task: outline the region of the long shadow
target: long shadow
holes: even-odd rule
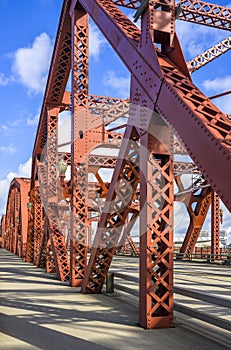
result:
[[[8,298],[0,297],[0,305],[3,307],[8,307],[19,310],[27,310],[33,313],[22,316],[20,316],[30,322],[33,322],[37,319],[39,323],[54,324],[75,322],[79,322],[83,320],[94,321],[106,321],[108,323],[130,325],[133,323],[126,313],[121,313],[116,310],[119,310],[109,304],[106,311],[100,309],[102,307],[102,303],[94,304],[94,311],[81,311],[77,309],[79,303],[77,300],[73,301],[73,309],[67,309],[62,307],[58,307],[43,305],[40,303],[54,303],[51,300],[43,301],[33,298],[32,300],[26,301],[17,297],[17,301],[14,297]],[[64,300],[58,304],[66,304],[66,300]],[[88,303],[84,302],[84,306],[87,307]],[[105,306],[107,301],[105,299],[103,305]],[[89,303],[89,308],[93,304]],[[97,311],[96,306],[100,307],[99,308]]]
[[[24,276],[27,276],[28,278],[29,279],[23,279],[14,277],[14,275],[11,275],[7,277],[1,277],[1,281],[5,283],[11,283],[28,284],[33,284],[40,285],[38,284],[47,285],[53,286],[52,285],[64,286],[68,286],[68,284],[64,282],[61,282],[55,279],[50,279],[53,281],[48,281],[30,280],[29,278],[34,276],[30,275],[32,274],[28,274]],[[20,274],[16,274],[17,277]],[[35,276],[39,278],[41,277],[37,276]]]
[[[25,342],[38,347],[44,350],[56,350],[60,349],[65,350],[75,349],[88,350],[90,349],[95,350],[109,350],[109,348],[102,346],[90,341],[88,341],[72,335],[65,334],[61,332],[53,330],[37,324],[33,324],[26,320],[18,317],[1,314],[1,331],[6,334],[10,336],[21,340]]]
[[[69,286],[64,286],[64,288],[63,289],[60,285],[58,289],[49,290],[47,289],[42,289],[36,288],[36,291],[35,289],[31,289],[31,290],[27,288],[23,289],[24,288],[18,289],[7,289],[1,290],[1,296],[3,293],[13,294],[17,291],[18,294],[22,295],[26,294],[31,296],[44,295],[48,295],[52,294],[53,295],[57,295],[65,293],[65,295],[76,294],[80,292],[80,287],[76,287],[70,288],[72,287],[66,288]]]
[[[45,271],[33,265],[34,266],[28,265],[21,265],[20,263],[20,269],[17,269],[17,275],[23,276],[27,276],[30,275],[31,277],[35,277],[39,278],[46,279],[56,280],[56,276],[55,274],[45,273]],[[6,272],[11,274],[15,274],[15,268],[13,267],[12,268],[8,266],[6,267],[0,267],[0,271],[1,273]],[[14,264],[13,266],[15,266],[15,262]],[[21,269],[24,268],[26,269]]]
[[[191,282],[188,285],[188,289],[190,286],[190,285],[194,285],[198,287],[199,285],[203,286],[214,287],[218,287],[227,289],[231,289],[231,287],[225,286],[221,283],[222,284],[214,283],[215,284],[209,283],[203,282],[203,283],[201,282],[199,283],[195,281],[196,282],[188,281],[187,279],[185,280],[184,278],[180,278],[180,280],[178,280],[176,284],[179,285],[181,285],[186,286],[187,284],[184,282],[181,281]]]

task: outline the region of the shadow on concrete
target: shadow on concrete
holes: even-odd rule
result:
[[[46,327],[37,324],[33,324],[26,320],[20,317],[10,316],[1,313],[1,331],[6,334],[10,336],[21,340],[32,345],[44,350],[60,350],[58,349],[67,350],[75,349],[86,350],[92,349],[97,350],[108,350],[110,349],[101,345],[82,339],[78,338],[78,336],[74,336],[50,329]]]

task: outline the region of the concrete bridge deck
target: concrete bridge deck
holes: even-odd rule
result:
[[[118,296],[114,297],[103,294],[99,295],[82,295],[77,288],[71,288],[66,284],[55,280],[54,276],[46,274],[43,270],[24,262],[20,259],[7,251],[0,249],[1,292],[1,322],[0,349],[9,350],[26,350],[30,349],[59,350],[71,349],[108,350],[150,349],[173,350],[226,350],[231,348],[231,338],[229,332],[207,324],[175,312],[175,328],[170,329],[152,330],[147,331],[137,326],[138,318],[138,310],[133,305],[126,303]],[[215,330],[219,336],[214,338]]]

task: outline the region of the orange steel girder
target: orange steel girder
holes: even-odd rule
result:
[[[83,116],[79,113],[82,109],[83,115],[88,112],[88,35],[88,16],[84,10],[74,11],[70,13],[72,21],[72,56],[71,60],[72,64],[72,108],[71,163],[72,194],[71,203],[71,221],[70,244],[70,269],[71,275],[70,281],[72,286],[76,286],[80,284],[84,276],[87,263],[87,210],[87,172],[86,155],[88,146],[87,129],[87,118]],[[83,122],[80,121],[83,117]]]
[[[225,30],[231,30],[231,9],[227,7],[198,0],[181,0],[179,5],[175,6],[176,11],[179,10],[177,17],[177,19],[200,24],[217,28]],[[113,3],[119,6],[125,7],[133,9],[138,9],[140,5],[141,1],[135,0],[112,0]],[[161,1],[162,5],[169,2],[167,1]],[[159,3],[156,0],[155,3]]]
[[[27,237],[28,217],[27,208],[29,185],[30,187],[30,180],[25,178],[16,178],[11,182],[10,186],[7,204],[6,215],[4,221],[4,229],[5,231],[3,237],[3,247],[9,250],[20,257],[25,258]]]
[[[187,66],[190,72],[192,73],[212,61],[226,52],[231,49],[231,37],[229,37],[202,53],[198,55],[194,58],[187,62]]]
[[[68,254],[66,248],[64,236],[61,230],[60,220],[59,220],[57,211],[58,201],[58,192],[57,184],[58,180],[57,171],[58,155],[57,151],[58,145],[58,118],[59,108],[50,108],[47,112],[47,132],[48,130],[46,155],[47,161],[47,181],[46,185],[47,191],[47,207],[44,209],[47,211],[49,236],[51,244],[51,248],[54,256],[54,260],[56,268],[56,272],[58,277],[61,281],[67,281],[69,278],[70,271]]]
[[[32,203],[31,204],[27,209],[28,213],[28,224],[27,239],[26,252],[25,261],[28,262],[34,262],[34,213],[35,207],[34,202],[35,204],[34,191],[36,189],[32,188],[34,189],[30,190],[30,197],[28,197],[28,203]]]
[[[178,199],[186,205],[190,220],[189,226],[186,233],[178,258],[190,258],[190,254],[192,253],[194,249],[201,231],[202,227],[204,223],[211,203],[211,193],[212,191],[210,185],[200,190],[198,195],[197,192],[199,191],[194,191],[187,193],[180,195],[181,198]],[[182,183],[181,183],[180,179],[176,179],[179,188],[183,189]]]
[[[162,49],[168,58],[164,59],[161,55],[155,60],[156,52],[148,40],[147,29],[142,26],[142,33],[146,31],[146,42],[141,33],[140,44],[135,44],[140,33],[115,6],[109,2],[91,0],[87,2],[82,0],[81,3],[87,11],[93,18],[98,26],[111,43],[129,69],[133,73],[146,95],[146,102],[149,98],[156,110],[174,125],[183,140],[190,155],[213,186],[217,186],[218,176],[211,167],[213,163],[210,158],[208,162],[201,153],[202,142],[199,148],[195,142],[195,136],[190,137],[190,133],[185,130],[185,117],[201,141],[206,138],[207,145],[212,146],[211,137],[223,147],[226,155],[221,161],[222,153],[218,156],[224,168],[228,169],[228,160],[230,153],[230,124],[226,117],[192,84],[176,35],[169,44],[175,46],[175,51],[168,53],[165,41]],[[120,233],[120,228],[116,229],[116,226],[124,222],[127,214],[124,209],[119,218],[109,214],[102,215],[95,241],[96,245],[104,244],[109,239],[109,245],[104,248],[94,248],[90,260],[82,287],[83,292],[96,292],[100,291],[112,258],[114,251],[112,244],[117,244]],[[145,327],[172,326],[171,293],[171,273],[172,263],[170,259],[172,247],[171,243],[172,233],[168,232],[169,245],[165,243],[157,254],[165,256],[163,246],[166,248],[168,258],[166,262],[164,276],[168,276],[169,286],[164,285],[165,292],[162,296],[168,300],[162,310],[161,321],[155,320],[155,308],[150,316],[146,307],[152,305],[153,292],[149,296],[142,305],[141,310],[140,323]],[[107,201],[111,200],[114,194],[113,187],[123,173],[123,165],[117,162],[112,183],[109,190]],[[166,221],[169,228],[172,201],[171,203],[171,195],[166,209],[168,213]],[[128,125],[125,134],[125,139],[133,134]],[[154,30],[154,40],[156,30],[162,31],[162,27],[156,28],[151,25],[148,29]],[[223,124],[215,125],[214,116],[218,117]],[[156,300],[159,305],[164,301],[160,297]],[[153,13],[149,6],[151,24]],[[148,83],[144,75],[148,72],[149,76]],[[226,196],[226,203],[231,208],[229,200]],[[140,292],[143,298],[147,290]],[[116,42],[121,42],[118,50]],[[147,242],[143,241],[143,246],[147,246]],[[164,322],[164,312],[167,318]],[[200,136],[200,129],[204,131]],[[202,148],[206,148],[205,141]],[[170,103],[166,105],[168,98]],[[148,23],[148,16],[145,21]],[[112,232],[108,233],[111,227]],[[219,143],[219,139],[224,140]],[[226,179],[226,189],[228,184]],[[221,182],[218,187],[222,187]],[[157,40],[161,41],[160,36]],[[223,130],[222,135],[220,126]],[[141,313],[145,310],[144,315]]]
[[[231,30],[231,9],[227,7],[198,0],[182,0],[181,5],[182,11],[178,18],[182,20],[205,25],[225,30]]]
[[[231,189],[229,185],[231,137],[230,120],[205,96],[196,87],[191,81],[181,51],[176,35],[174,39],[175,50],[165,54],[168,58],[158,57],[158,52],[153,48],[148,52],[143,55],[137,46],[136,40],[140,37],[140,32],[116,6],[110,2],[106,1],[89,0],[88,2],[81,0],[81,2],[88,12],[93,18],[100,29],[118,53],[128,68],[136,77],[148,96],[155,104],[157,111],[168,121],[173,125],[183,142],[189,154],[199,168],[203,175],[215,190],[229,210],[231,209]],[[144,72],[150,76],[147,81]],[[118,39],[120,43],[119,50],[117,50]],[[210,151],[205,154],[208,147]],[[186,122],[188,127],[184,128]],[[96,13],[101,14],[96,17]],[[180,64],[180,69],[176,66]],[[197,140],[195,143],[195,134]],[[203,148],[204,152],[200,152]]]
[[[212,192],[211,197],[211,204],[212,202],[211,209],[211,249],[212,259],[215,260],[219,260],[220,258],[219,253],[220,255],[220,220],[220,200],[218,196],[215,192]]]
[[[172,277],[173,247],[172,214],[173,192],[173,163],[169,156],[159,154],[155,157],[151,152],[157,149],[152,149],[154,143],[150,141],[151,136],[145,130],[141,136],[141,149],[149,150],[153,158],[149,159],[147,152],[144,152],[141,156],[141,171],[147,175],[145,179],[142,175],[140,184],[141,188],[140,191],[142,211],[141,224],[143,234],[141,236],[140,303],[140,323],[144,328],[165,327],[172,327],[173,299]],[[127,126],[124,138],[112,181],[109,190],[107,202],[111,202],[108,212],[102,215],[89,264],[87,269],[86,276],[82,288],[83,292],[95,292],[100,291],[118,242],[119,236],[128,214],[128,208],[124,202],[125,197],[123,179],[129,181],[130,186],[133,190],[134,195],[139,179],[139,175],[137,172],[138,153],[128,148],[135,146],[129,143],[125,146],[127,139],[133,140],[138,137],[134,133],[133,129]],[[146,107],[154,108],[152,101],[148,100],[143,90],[138,86],[134,79],[132,79],[132,96],[131,101],[137,104],[142,103]],[[151,184],[150,192],[157,197],[162,193],[164,200],[161,218],[159,218],[160,212],[155,204],[156,198],[148,202],[153,204],[147,206],[147,199],[145,189],[147,182]],[[158,188],[159,176],[165,178],[166,184],[158,193]],[[134,163],[133,167],[126,171],[127,163],[123,164],[119,159],[127,159]],[[139,125],[146,125],[147,130],[150,123],[150,117],[146,116],[147,120],[140,120]],[[119,189],[115,195],[114,191],[115,183],[120,183]],[[156,167],[161,171],[153,176],[153,172]],[[111,203],[112,199],[116,194],[115,203]],[[130,178],[124,177],[126,173],[130,173]],[[130,118],[134,120],[135,116],[131,115]],[[99,248],[102,244],[105,248]],[[129,198],[133,199],[131,193]],[[132,204],[128,200],[128,205]],[[122,208],[118,210],[122,204]],[[149,166],[147,170],[147,163]],[[156,221],[158,217],[158,224]],[[162,258],[160,262],[160,255]],[[148,29],[145,34],[147,35]]]
[[[34,212],[34,254],[33,261],[34,265],[38,266],[39,264],[39,258],[40,252],[42,248],[42,243],[44,228],[44,213],[40,192],[39,186],[35,186],[35,198],[34,207],[35,205]]]
[[[154,121],[152,115],[145,112],[145,108],[158,112],[174,127],[191,157],[213,189],[222,199],[231,211],[230,166],[231,122],[216,106],[193,85],[174,29],[175,13],[175,4],[173,0],[162,2],[151,0],[142,14],[142,32],[119,10],[115,4],[138,9],[139,1],[127,0],[65,0],[64,2],[36,138],[33,154],[31,195],[33,206],[29,215],[28,256],[37,266],[46,266],[47,272],[56,272],[59,279],[68,280],[71,271],[71,285],[82,285],[82,292],[100,292],[125,224],[132,226],[128,219],[137,194],[137,188],[140,183],[141,224],[140,257],[140,324],[145,328],[172,327],[173,299],[173,231],[172,227],[173,193],[173,162],[171,153],[164,150],[149,133]],[[131,110],[129,119],[121,149],[97,232],[89,263],[86,271],[87,257],[86,239],[87,235],[87,173],[88,161],[84,158],[94,146],[101,143],[104,132],[103,128],[94,129],[98,135],[92,141],[88,121],[88,113],[92,99],[88,94],[88,13],[116,51],[132,74],[131,101],[134,105],[142,106],[141,116],[137,118],[136,111]],[[59,158],[57,139],[58,113],[66,108],[68,97],[64,92],[72,63],[72,150],[71,154],[72,176],[71,191],[72,189],[71,255],[69,263],[66,245],[58,215],[58,179],[56,166]],[[178,18],[223,29],[230,29],[230,9],[200,1],[183,1],[183,11]],[[4,244],[7,249],[17,253],[18,225],[14,226],[19,200],[17,189],[12,189],[3,225],[6,236]],[[209,194],[210,189],[206,188],[198,203],[199,217],[205,216],[211,198]],[[35,182],[39,174],[39,188],[44,208],[35,209],[39,202],[36,196]],[[43,235],[39,236],[39,227],[36,221],[42,216],[44,220]],[[153,45],[153,41],[161,44],[161,52]],[[114,136],[112,131],[111,138],[120,142],[121,136]],[[28,215],[27,210],[21,205],[23,216]],[[156,17],[161,19],[160,24],[156,25]],[[191,243],[195,235],[190,232]],[[83,118],[83,126],[79,126]],[[138,143],[140,138],[141,151]]]

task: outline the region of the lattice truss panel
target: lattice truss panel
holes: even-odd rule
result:
[[[180,3],[175,5],[176,10],[180,12],[177,13],[177,18],[181,20],[197,23],[217,28],[225,30],[230,30],[231,26],[231,9],[227,7],[209,3],[203,1],[191,0],[181,0]],[[140,5],[141,1],[131,0],[112,0],[113,3],[120,6],[134,9],[138,9]],[[169,3],[167,0],[162,3]],[[157,4],[160,1],[156,1]],[[145,6],[148,2],[147,0]]]
[[[3,248],[7,249],[20,257],[24,258],[26,254],[27,233],[28,225],[28,214],[27,210],[28,194],[30,184],[30,180],[25,178],[16,178],[11,182],[8,197],[6,212],[6,215],[3,216],[2,223],[2,230]]]
[[[42,234],[44,230],[44,216],[42,203],[41,199],[39,186],[36,186],[35,188],[34,209],[34,255],[33,257],[34,261],[33,261],[36,266],[40,265],[39,264],[39,261],[40,253],[42,245],[42,238],[43,238]]]
[[[47,161],[47,183],[44,184],[46,188],[47,194],[47,207],[45,208],[48,220],[48,232],[52,250],[48,254],[52,253],[53,251],[56,268],[56,272],[59,278],[64,281],[69,279],[70,269],[69,264],[69,260],[67,251],[65,243],[65,238],[61,229],[61,226],[57,208],[58,204],[58,189],[57,182],[58,184],[57,173],[57,166],[58,156],[57,152],[58,140],[58,109],[52,109],[47,112],[48,136],[46,153]]]
[[[71,220],[70,255],[71,273],[71,285],[75,286],[82,282],[84,275],[87,262],[87,189],[87,166],[85,157],[87,152],[88,132],[83,137],[83,133],[87,130],[87,119],[83,117],[83,123],[76,117],[72,118],[72,148],[71,152],[72,176],[72,181],[74,185],[72,188],[71,209],[72,207]],[[78,12],[74,11],[72,15],[72,110],[74,117],[81,106],[84,114],[88,107],[88,21],[88,17],[84,10]],[[78,122],[82,124],[82,128],[79,128]],[[81,137],[82,142],[79,145],[78,141]]]
[[[219,196],[214,192],[213,191],[211,198],[212,202],[211,211],[212,229],[211,238],[212,242],[211,247],[212,260],[219,260],[220,248],[220,203]]]
[[[31,205],[28,205],[28,233],[27,244],[26,255],[25,260],[28,262],[34,262],[34,220],[35,214],[34,212],[35,206],[33,206],[32,203],[35,203],[34,189],[30,191],[30,197],[28,198],[29,202],[27,203],[31,203]]]
[[[216,58],[220,56],[226,52],[231,49],[231,37],[227,37],[229,38],[225,39],[216,45],[197,56],[193,59],[186,63],[188,67],[190,72],[193,72],[197,70],[203,66],[207,64]]]
[[[148,216],[146,225],[149,232],[141,238],[141,242],[146,239],[148,261],[145,266],[141,266],[141,272],[140,277],[141,281],[141,285],[146,285],[146,291],[141,289],[140,293],[146,294],[146,307],[147,311],[146,315],[147,319],[140,322],[147,328],[152,328],[171,327],[173,324],[173,317],[172,313],[173,297],[172,291],[173,277],[172,273],[173,269],[173,215],[173,188],[172,184],[173,168],[173,164],[172,157],[167,155],[157,155],[151,154],[148,161],[147,198],[147,210]]]
[[[113,256],[119,243],[119,239],[123,233],[124,225],[128,215],[135,190],[137,188],[139,176],[139,170],[138,166],[139,162],[138,144],[135,142],[128,143],[124,156],[120,161],[120,168],[116,167],[112,183],[115,182],[115,187],[108,193],[106,205],[106,214],[102,214],[96,234],[96,237],[94,241],[89,265],[89,280],[86,279],[87,284],[82,286],[84,292],[100,292]],[[135,130],[130,132],[134,137],[137,137]]]

